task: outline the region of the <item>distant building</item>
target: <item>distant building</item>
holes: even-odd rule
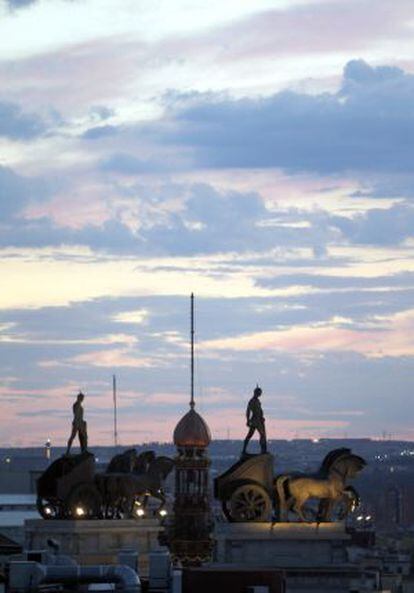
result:
[[[20,544],[23,544],[25,537],[24,527],[26,519],[34,519],[39,517],[36,507],[36,499],[35,495],[29,494],[0,494],[0,535],[7,537]]]

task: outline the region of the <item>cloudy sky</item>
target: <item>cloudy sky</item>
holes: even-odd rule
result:
[[[112,0],[0,0],[0,394],[1,398],[0,445],[40,445],[49,436],[55,444],[65,443],[70,426],[72,401],[79,387],[86,392],[85,409],[92,444],[112,443],[111,376],[116,373],[119,386],[119,431],[122,444],[169,439],[176,422],[187,407],[189,396],[189,294],[195,291],[197,316],[196,403],[217,438],[244,436],[244,406],[257,381],[262,385],[269,437],[372,436],[414,437],[414,8],[412,0]]]

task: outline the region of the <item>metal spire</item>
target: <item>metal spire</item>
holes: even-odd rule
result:
[[[113,379],[113,397],[114,419],[114,444],[116,448],[118,445],[118,440],[117,419],[117,398],[116,381],[116,377],[114,373],[112,380]]]
[[[194,396],[194,295],[195,294],[191,293],[191,394],[190,407],[193,409],[195,405]]]

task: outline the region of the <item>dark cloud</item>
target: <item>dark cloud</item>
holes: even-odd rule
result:
[[[7,5],[10,9],[17,9],[26,7],[38,1],[39,0],[5,0]]]
[[[28,140],[42,135],[45,131],[46,127],[44,121],[36,115],[23,113],[20,107],[14,103],[4,102],[0,102],[0,137],[4,137],[16,140]]]
[[[141,245],[142,241],[131,233],[128,227],[117,221],[108,221],[102,227],[87,225],[81,229],[75,229],[67,227],[62,228],[45,217],[37,220],[15,220],[12,225],[4,225],[0,237],[0,247],[39,247],[69,245],[86,245],[98,251],[117,253],[139,253],[143,251]]]
[[[266,98],[236,100],[211,94],[185,97],[170,97],[171,107],[166,127],[150,125],[140,131],[163,142],[192,147],[196,164],[205,167],[281,167],[291,171],[303,170],[329,173],[348,170],[381,172],[386,171],[403,172],[412,170],[414,147],[414,76],[394,67],[372,67],[361,60],[348,62],[344,72],[342,87],[337,93],[323,93],[315,96],[286,90]]]
[[[115,126],[109,125],[104,125],[102,126],[97,126],[89,129],[82,134],[82,138],[86,140],[96,140],[104,138],[113,136],[117,134],[118,130]]]
[[[336,226],[349,241],[355,244],[394,245],[401,243],[409,238],[414,237],[414,207],[404,203],[395,205],[387,209],[372,209],[365,213],[351,218],[332,216],[330,223]]]
[[[318,275],[306,273],[280,274],[274,277],[266,278],[262,278],[258,283],[259,285],[274,288],[292,285],[310,286],[324,289],[339,290],[345,288],[357,290],[360,289],[373,289],[387,286],[396,288],[401,287],[406,288],[410,287],[414,289],[414,273],[410,272],[402,272],[393,275],[369,277],[357,276],[333,276],[325,274],[321,271]]]
[[[265,222],[271,222],[273,216],[267,209],[261,196],[253,192],[219,192],[207,184],[199,184],[175,189],[186,196],[185,209],[181,212],[170,215],[167,220],[161,220],[158,225],[155,218],[152,226],[143,231],[143,240],[154,249],[161,249],[172,255],[223,252],[232,251],[240,253],[248,251],[258,251],[278,245],[289,246],[305,245],[313,247],[315,241],[319,244],[327,240],[328,230],[303,233],[303,229],[292,228],[280,226],[266,226]]]
[[[100,169],[103,171],[114,172],[129,175],[137,175],[143,173],[148,173],[166,171],[169,165],[165,162],[159,162],[151,160],[143,160],[127,153],[114,153],[100,163]],[[116,133],[115,129],[112,134]],[[98,128],[93,129],[97,130]],[[92,130],[87,131],[91,132]]]
[[[26,193],[28,186],[23,178],[19,176],[9,168],[0,166],[0,212],[2,221],[18,212],[26,202]]]
[[[267,209],[261,196],[255,192],[217,191],[207,184],[165,184],[157,189],[150,186],[137,185],[119,190],[122,197],[127,198],[131,212],[128,216],[130,227],[124,222],[123,207],[114,212],[114,218],[96,226],[88,224],[81,228],[59,227],[50,218],[28,219],[21,217],[22,209],[29,203],[50,197],[50,189],[40,180],[28,179],[18,176],[10,170],[0,170],[0,206],[3,210],[3,226],[0,238],[0,246],[40,246],[68,244],[87,245],[94,249],[114,253],[130,253],[146,255],[186,255],[232,251],[240,253],[270,249],[275,246],[309,246],[323,254],[326,243],[335,236],[326,224],[325,216],[315,217],[312,228],[305,230],[288,225],[299,214],[295,211],[280,215],[281,226],[273,223],[273,214]],[[129,163],[131,173],[136,174],[135,163],[124,162],[125,172]],[[170,201],[182,202],[182,208],[171,208]]]
[[[51,199],[54,186],[42,179],[22,177],[6,167],[0,167],[0,212],[3,224],[0,239],[0,246],[54,246],[64,244],[87,245],[99,251],[148,255],[184,255],[235,252],[241,255],[247,252],[265,252],[278,247],[289,249],[307,247],[313,250],[312,265],[329,261],[328,250],[330,244],[398,245],[414,235],[414,208],[407,203],[399,203],[387,209],[374,209],[349,217],[330,214],[322,210],[304,211],[294,208],[278,212],[268,210],[261,195],[253,192],[218,191],[208,184],[182,184],[166,183],[159,187],[140,184],[117,187],[120,198],[125,200],[125,205],[114,209],[113,217],[102,224],[73,228],[55,224],[49,217],[30,219],[23,213],[27,205]],[[157,170],[158,163],[144,162],[120,154],[100,165],[108,172],[113,168],[122,169],[124,174],[137,175]],[[182,207],[171,207],[172,202],[182,203]],[[267,262],[256,262],[263,266]],[[300,260],[299,265],[307,264]]]
[[[351,94],[356,91],[357,94],[364,89],[368,89],[374,85],[394,81],[399,81],[404,76],[404,72],[400,68],[391,66],[382,66],[372,67],[363,60],[353,60],[348,62],[344,69],[342,92]]]
[[[17,174],[11,168],[0,166],[0,217],[3,224],[12,219],[16,218],[24,207],[28,204],[30,200],[48,197],[49,193],[46,183],[39,179],[25,177]]]
[[[39,1],[40,0],[4,0],[7,6],[10,10],[15,10],[28,7],[29,6]],[[78,0],[65,0],[68,2],[75,2]]]
[[[103,121],[106,120],[115,115],[115,110],[106,106],[102,105],[98,105],[96,106],[95,106],[90,109],[90,113],[93,118]]]

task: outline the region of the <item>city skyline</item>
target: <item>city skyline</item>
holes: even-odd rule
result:
[[[85,410],[91,445],[112,444],[112,374],[118,378],[118,425],[121,444],[170,439],[175,425],[187,408],[190,396],[189,295],[196,293],[196,403],[216,437],[244,437],[245,406],[257,382],[262,386],[268,438],[378,437],[384,433],[412,440],[414,353],[414,177],[412,172],[414,76],[414,8],[409,0],[313,0],[259,0],[255,2],[148,1],[82,0],[0,0],[0,147],[0,276],[0,391],[2,406],[0,446],[40,446],[47,438],[62,446],[70,435],[71,407],[79,388],[86,393]]]

